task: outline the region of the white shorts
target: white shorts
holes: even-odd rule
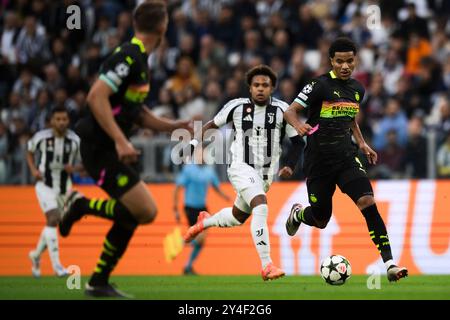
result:
[[[258,195],[265,195],[271,184],[267,181],[263,180],[262,176],[252,167],[244,163],[233,163],[227,170],[229,180],[237,193],[237,196],[234,205],[243,212],[250,213],[251,211],[250,203],[252,199]]]
[[[36,183],[35,188],[39,204],[43,212],[46,213],[51,210],[58,209],[62,209],[63,205],[63,195],[58,194],[57,192],[43,183],[44,182],[40,181]]]

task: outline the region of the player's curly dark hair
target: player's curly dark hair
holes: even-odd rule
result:
[[[346,37],[340,37],[336,39],[335,39],[331,45],[329,49],[329,57],[332,58],[334,57],[336,52],[348,52],[352,51],[356,55],[357,51],[357,47],[355,43],[350,39]]]
[[[159,27],[166,17],[168,15],[167,10],[167,6],[165,2],[160,0],[148,0],[137,6],[133,13],[133,19],[135,27],[139,32],[147,33],[151,33],[157,31]]]
[[[276,87],[277,81],[278,78],[276,74],[269,66],[261,64],[254,67],[249,70],[246,74],[246,82],[249,87],[250,87],[252,80],[254,76],[261,75],[268,76],[271,80],[273,87]]]

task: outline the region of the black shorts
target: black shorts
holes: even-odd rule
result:
[[[308,178],[306,182],[307,186],[309,202],[311,206],[317,206],[325,208],[331,208],[332,204],[332,197],[335,191],[336,185],[339,187],[342,192],[347,194],[355,203],[361,197],[365,195],[373,195],[373,190],[369,180],[364,170],[360,167],[355,166],[339,171],[334,172],[324,176]]]
[[[109,148],[99,147],[93,144],[87,142],[82,139],[80,147],[80,151],[84,168],[95,181],[97,185],[107,192],[112,198],[118,199],[138,183],[140,179],[138,172],[130,166],[119,161],[116,150],[113,148]]]
[[[197,218],[200,212],[203,211],[207,211],[206,207],[202,208],[196,208],[185,206],[184,208],[186,216],[188,220],[189,226],[190,226],[194,225],[197,221]]]

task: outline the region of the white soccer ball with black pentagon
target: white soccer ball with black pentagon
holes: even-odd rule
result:
[[[344,257],[340,255],[331,255],[323,260],[320,267],[320,273],[322,277],[328,284],[333,285],[341,285],[345,283],[347,279],[351,276],[351,266],[348,260]]]

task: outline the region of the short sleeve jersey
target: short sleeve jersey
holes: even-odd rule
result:
[[[120,46],[105,60],[100,69],[99,75],[99,79],[104,82],[112,89],[113,93],[109,98],[115,120],[126,136],[129,136],[134,123],[138,122],[138,118],[143,107],[143,103],[150,89],[149,80],[149,73],[147,63],[148,56],[146,53],[143,43],[138,39],[134,37],[131,41]],[[90,113],[83,118],[77,126],[77,132],[82,139],[87,138],[91,141],[101,144],[113,145],[113,142],[100,126],[92,114]]]
[[[332,70],[330,72],[312,80],[304,87],[295,100],[307,110],[307,123],[311,125],[314,129],[312,134],[308,135],[305,153],[304,171],[308,177],[326,174],[332,171],[341,169],[345,166],[354,165],[359,165],[355,160],[357,153],[357,149],[351,138],[352,134],[350,127],[352,122],[359,111],[360,103],[364,96],[365,91],[362,85],[355,79],[342,80],[336,77]]]

